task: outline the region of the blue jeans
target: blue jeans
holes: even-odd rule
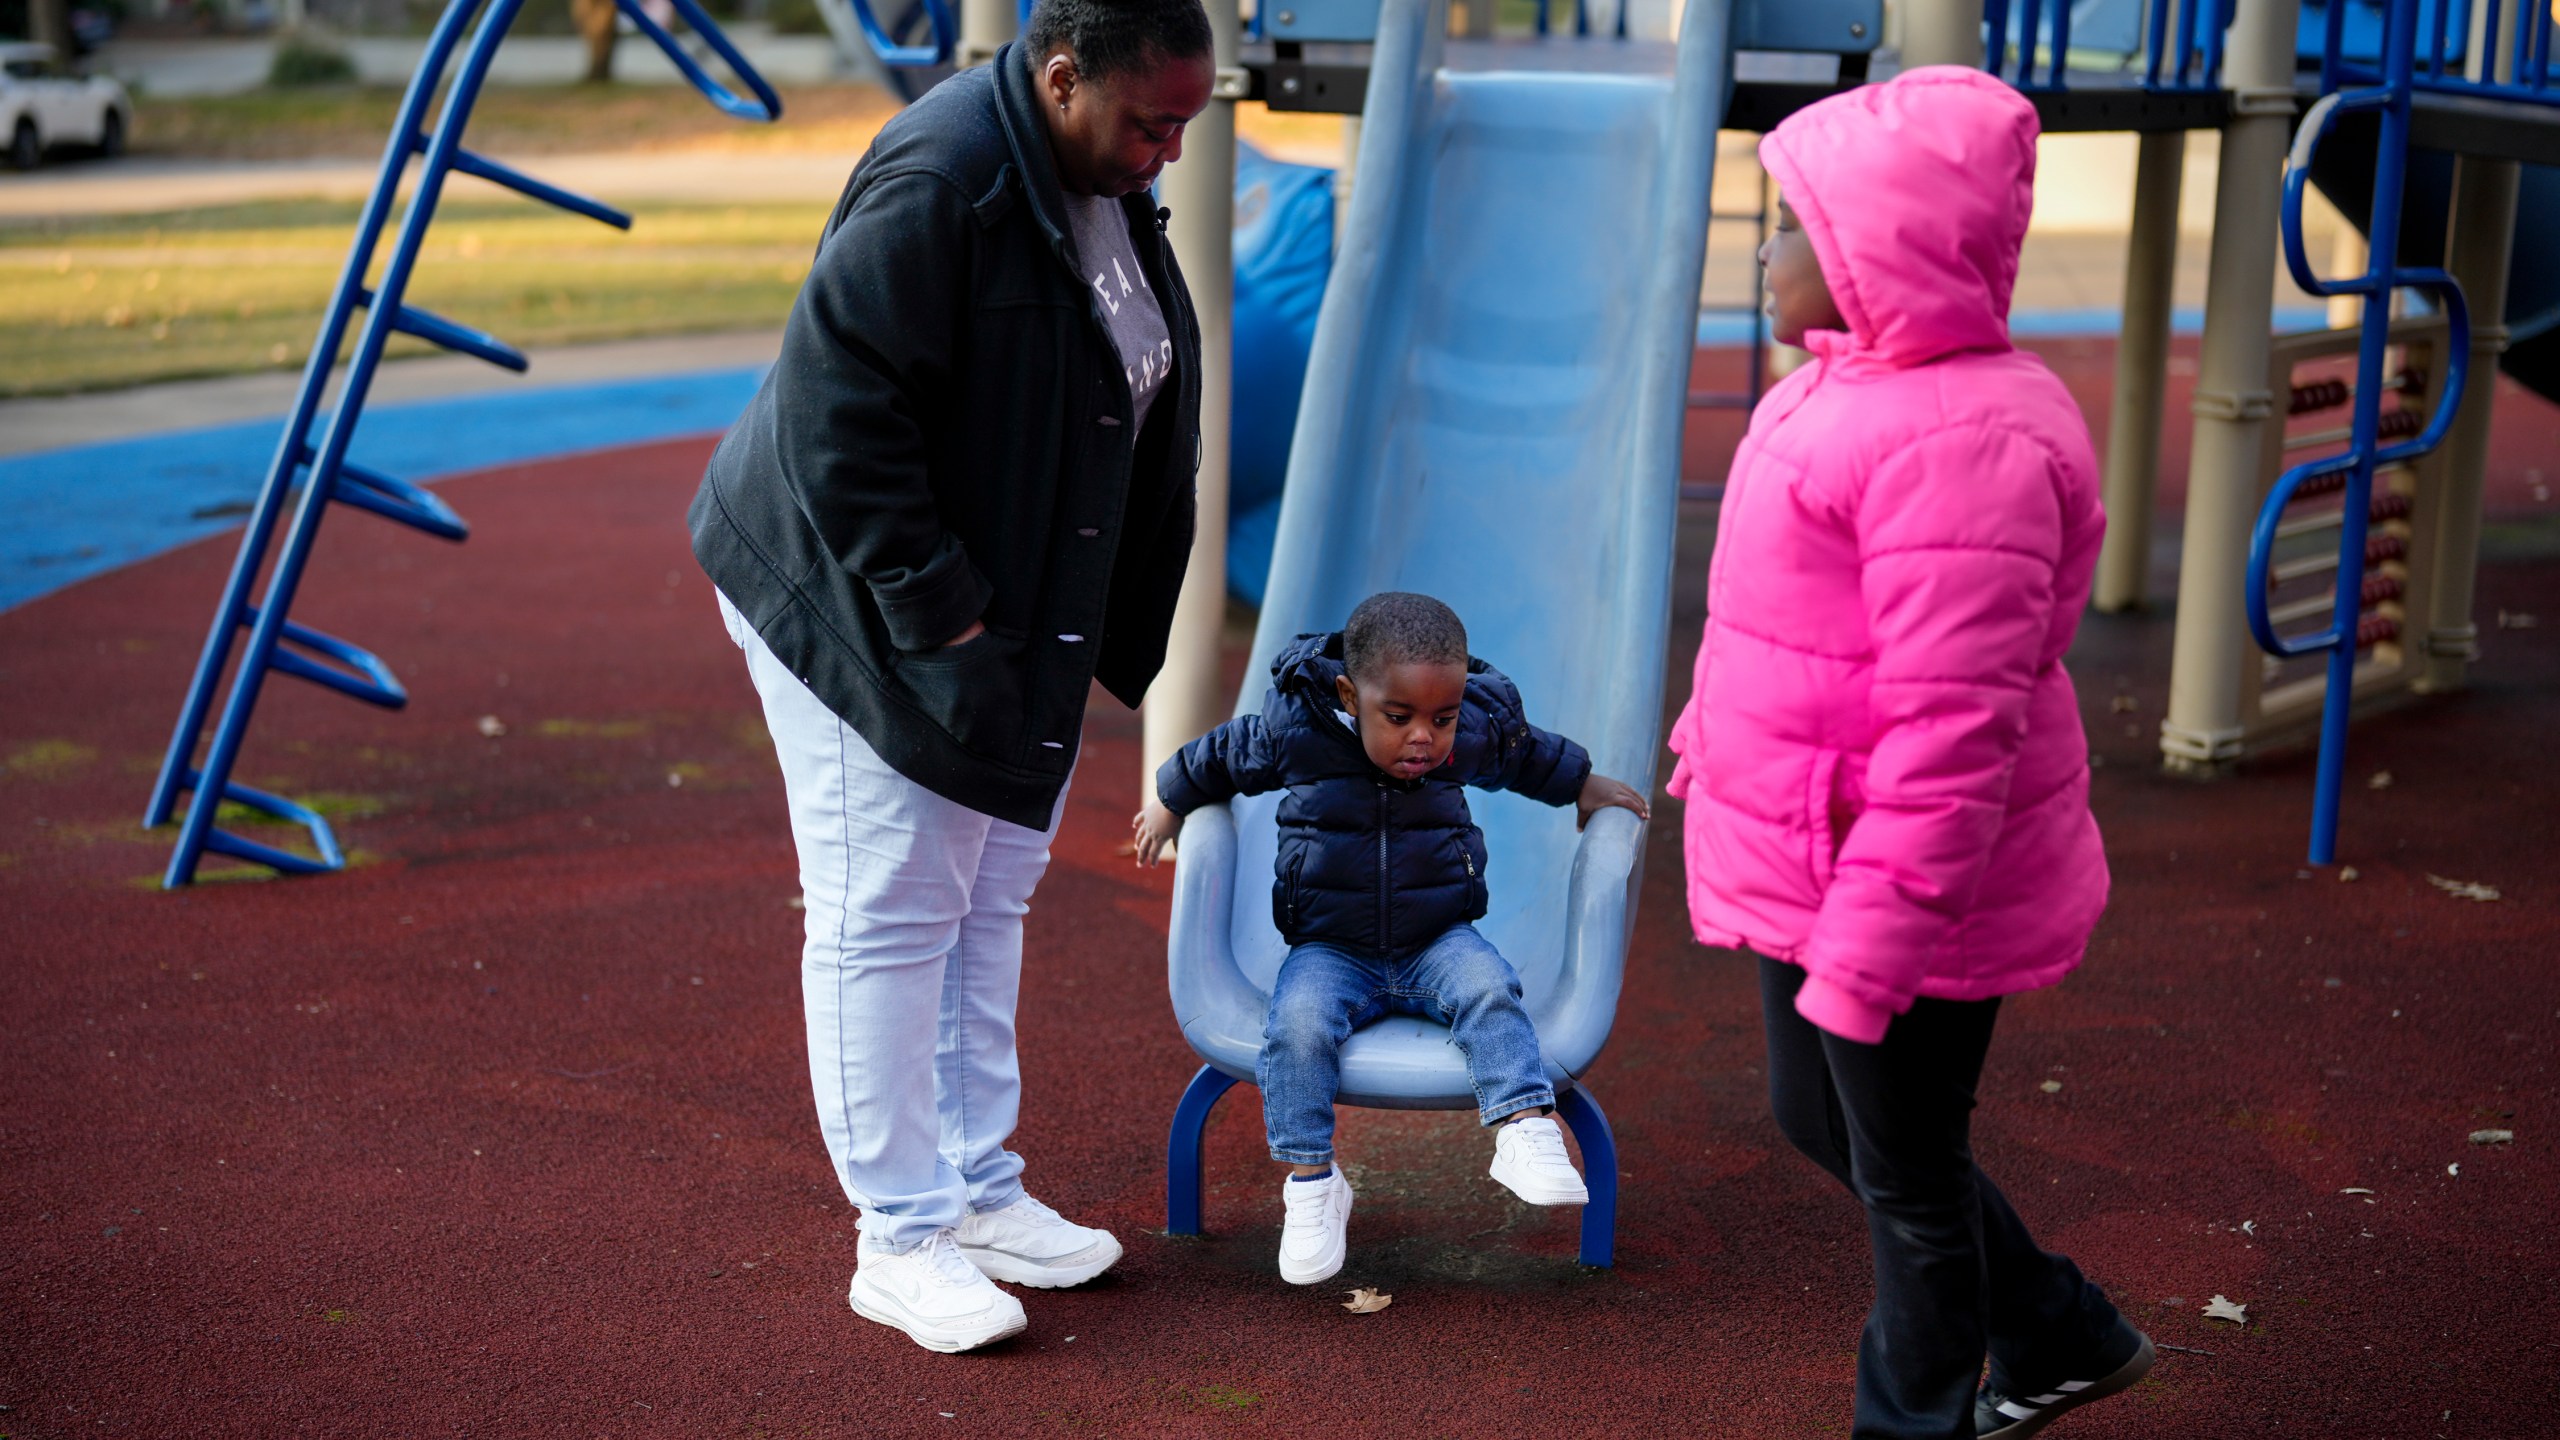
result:
[[[1288,1164],[1321,1165],[1333,1158],[1334,1102],[1339,1084],[1341,1047],[1358,1028],[1391,1014],[1415,1014],[1448,1025],[1466,1060],[1482,1123],[1489,1126],[1517,1112],[1555,1104],[1533,1026],[1521,1002],[1521,983],[1509,962],[1470,925],[1459,925],[1413,954],[1380,959],[1321,942],[1298,945],[1286,957],[1275,982],[1257,1069],[1272,1159]]]

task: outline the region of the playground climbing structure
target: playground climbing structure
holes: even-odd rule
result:
[[[265,680],[278,672],[386,709],[405,706],[408,694],[388,664],[370,651],[290,619],[298,587],[330,506],[342,503],[447,540],[464,540],[469,527],[442,499],[414,484],[349,463],[348,453],[386,343],[397,332],[521,373],[529,367],[524,355],[489,335],[406,303],[406,290],[448,178],[457,172],[617,228],[628,229],[630,216],[603,203],[545,183],[464,148],[463,134],[498,47],[520,12],[524,0],[451,0],[436,25],[397,113],[379,170],[244,534],[147,808],[145,827],[181,822],[163,884],[172,889],[191,883],[208,851],[295,875],[336,870],[346,858],[326,818],[315,809],[235,781],[233,774]],[[717,108],[743,119],[769,122],[780,116],[780,100],[694,0],[670,0],[680,21],[752,94],[743,97],[713,77],[640,0],[618,0],[624,13]],[[306,855],[220,828],[216,822],[225,804],[306,830],[314,853]],[[353,326],[352,350],[333,398],[330,385]],[[208,743],[204,732],[218,693],[223,699]],[[386,229],[392,241],[374,276]],[[412,185],[403,209],[399,193],[405,177]]]

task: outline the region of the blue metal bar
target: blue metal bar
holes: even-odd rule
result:
[[[318,854],[318,860],[288,852],[217,828],[208,830],[206,849],[257,863],[286,874],[318,874],[342,868],[345,860],[332,828],[320,813],[284,798],[244,785],[230,782],[219,789],[220,800],[239,804],[284,822],[301,825],[309,835]],[[190,785],[198,778],[190,773]]]
[[[957,26],[946,0],[922,0],[934,35],[931,44],[911,46],[899,44],[880,23],[868,0],[850,0],[859,27],[883,64],[899,68],[929,68],[950,63],[957,46]],[[619,0],[627,7],[636,0]]]
[[[1985,0],[1983,25],[1984,37],[1984,69],[1995,77],[2003,76],[2006,63],[2009,23],[2009,0]]]
[[[349,463],[342,464],[332,498],[451,541],[466,540],[469,527],[441,496],[401,480]]]
[[[2280,657],[2328,655],[2309,859],[2318,866],[2333,863],[2357,657],[2362,649],[2365,570],[2375,469],[2430,451],[2447,435],[2468,381],[2470,326],[2463,294],[2450,275],[2433,268],[2401,268],[2397,248],[2406,176],[2412,92],[2415,88],[2416,0],[2389,0],[2379,86],[2326,93],[2303,119],[2288,160],[2281,216],[2285,260],[2298,285],[2316,296],[2355,295],[2364,299],[2348,450],[2289,469],[2273,486],[2253,530],[2243,588],[2248,625],[2259,646]],[[2320,277],[2310,264],[2302,215],[2312,159],[2341,115],[2365,111],[2377,112],[2380,130],[2368,234],[2374,237],[2365,274],[2351,279]],[[2338,550],[2329,624],[2317,633],[2287,637],[2276,634],[2271,608],[2272,558],[2285,511],[2306,482],[2334,476],[2342,481]],[[2388,298],[2403,287],[2426,289],[2437,297],[2448,323],[2442,382],[2435,410],[2419,435],[2396,446],[2379,445],[2385,361],[2391,344]],[[2324,42],[2323,75],[2341,75],[2341,27],[2334,13]]]
[[[2147,16],[2145,83],[2147,88],[2157,88],[2161,85],[2167,33],[2170,0],[2150,0]],[[2180,0],[2184,5],[2192,6],[2197,0]]]
[[[1582,1214],[1579,1263],[1593,1267],[1610,1267],[1614,1258],[1614,1230],[1620,1175],[1614,1136],[1604,1112],[1585,1086],[1578,1083],[1557,1097],[1557,1113],[1572,1130],[1581,1149],[1589,1199]]]
[[[1185,1088],[1171,1125],[1167,1155],[1167,1233],[1196,1236],[1202,1233],[1202,1195],[1205,1184],[1204,1129],[1219,1099],[1238,1082],[1213,1066],[1202,1066]]]
[[[739,96],[713,79],[684,47],[643,8],[642,0],[618,0],[618,7],[642,33],[654,41],[696,90],[722,111],[740,119],[769,123],[780,118],[781,100],[695,0],[670,0],[680,20],[713,50],[736,77],[745,83],[755,96],[750,100]],[[495,35],[502,40],[506,27],[502,24]],[[515,6],[508,6],[508,20],[511,24]],[[943,22],[948,20],[947,10],[938,12]],[[940,5],[940,0],[928,0],[929,7]]]
[[[392,306],[391,328],[456,352],[464,353],[518,373],[527,371],[530,362],[518,351],[491,336],[409,305]],[[378,297],[371,290],[360,290],[357,297],[357,304],[371,309]],[[343,403],[339,414],[347,411]]]
[[[528,197],[626,231],[631,228],[632,220],[627,213],[585,196],[553,186],[494,161],[468,151],[456,153],[454,168],[461,172],[515,191]],[[417,148],[424,150],[425,142],[421,139]]]
[[[2053,18],[2053,38],[2049,72],[2051,83],[2058,87],[2065,83],[2067,72],[2067,59],[2070,43],[2071,0],[2056,0]]]
[[[2194,65],[2202,6],[2208,0],[2181,0],[2176,74],[2178,86],[2183,89],[2194,84]]]

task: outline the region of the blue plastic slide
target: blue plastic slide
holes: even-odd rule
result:
[[[1272,654],[1294,633],[1340,627],[1357,600],[1382,589],[1422,590],[1448,601],[1466,622],[1473,650],[1517,679],[1534,721],[1584,742],[1600,770],[1650,792],[1659,748],[1681,436],[1703,261],[1715,131],[1730,83],[1726,4],[1701,0],[1686,6],[1674,77],[1579,73],[1454,73],[1441,65],[1445,0],[1386,0],[1380,20],[1354,199],[1319,321],[1291,454],[1269,584],[1240,708],[1259,707]],[[1594,1189],[1582,1236],[1585,1263],[1606,1263],[1615,1174],[1604,1120],[1574,1080],[1596,1059],[1613,1021],[1639,875],[1644,826],[1629,811],[1607,810],[1578,834],[1573,814],[1500,794],[1470,797],[1490,844],[1492,910],[1480,927],[1517,967]],[[1178,1021],[1205,1064],[1175,1123],[1168,1202],[1175,1231],[1198,1229],[1197,1132],[1219,1090],[1254,1073],[1268,989],[1285,951],[1270,914],[1276,796],[1196,812],[1182,834],[1168,972]],[[1344,1050],[1343,1102],[1395,1108],[1474,1108],[1464,1063],[1441,1025],[1396,1017],[1357,1033]]]

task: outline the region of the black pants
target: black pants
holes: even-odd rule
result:
[[[2000,1002],[1920,999],[1872,1047],[1829,1036],[1794,1012],[1803,971],[1765,958],[1760,962],[1772,1105],[1779,1127],[1796,1147],[1851,1189],[1868,1211],[1876,1296],[1860,1345],[1853,1436],[1912,1440],[1966,1440],[1973,1435],[1973,1403],[1987,1349],[1996,1382],[2028,1392],[2076,1373],[2112,1334],[2118,1312],[2068,1258],[2041,1251],[2008,1201],[1971,1159],[1968,1121]]]

